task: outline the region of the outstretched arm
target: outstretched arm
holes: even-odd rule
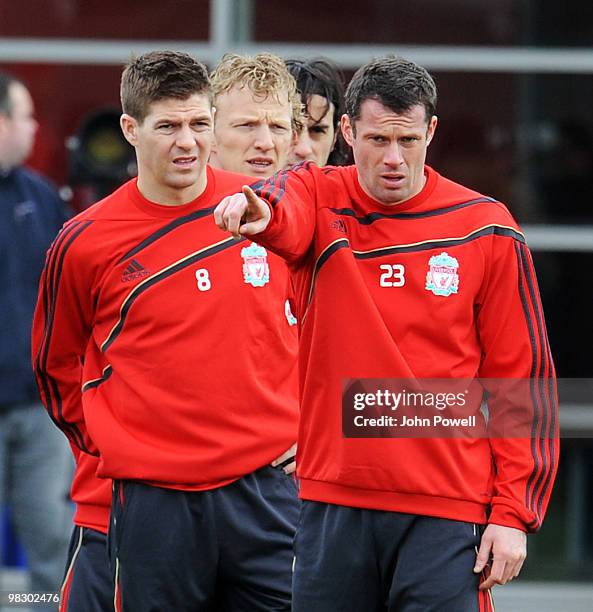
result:
[[[243,187],[242,193],[224,198],[215,211],[214,216],[215,221],[220,228],[231,233],[235,236],[249,236],[293,265],[297,265],[303,261],[311,246],[315,230],[318,181],[323,179],[317,167],[311,168],[306,165],[295,170],[281,172],[263,183],[252,187]]]

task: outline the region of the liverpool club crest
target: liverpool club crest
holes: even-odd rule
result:
[[[252,242],[249,247],[244,247],[241,251],[241,255],[243,259],[243,271],[245,283],[250,284],[255,287],[261,287],[268,283],[270,275],[266,249],[261,246]]]
[[[459,263],[455,258],[450,256],[445,252],[438,255],[432,256],[429,261],[429,271],[427,272],[425,289],[431,291],[436,295],[448,297],[452,294],[458,293],[459,281],[459,277],[458,273]]]

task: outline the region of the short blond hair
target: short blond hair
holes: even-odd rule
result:
[[[214,107],[218,96],[229,91],[234,87],[248,87],[256,99],[266,100],[270,95],[281,101],[280,96],[285,93],[288,97],[291,109],[293,130],[301,131],[305,124],[305,117],[304,110],[294,77],[290,74],[283,59],[273,54],[267,53],[260,53],[254,56],[244,56],[232,53],[224,55],[219,63],[210,75],[212,88],[213,101]]]

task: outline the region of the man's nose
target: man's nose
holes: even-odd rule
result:
[[[402,164],[404,160],[402,154],[400,146],[397,141],[389,144],[385,150],[384,157],[384,163],[389,166],[396,167]]]
[[[176,143],[177,146],[184,149],[190,149],[194,147],[196,142],[195,135],[189,125],[183,125],[179,130],[177,134]]]
[[[257,127],[254,146],[258,149],[265,151],[269,151],[274,147],[274,143],[272,138],[272,134],[270,128],[267,124],[262,124]]]
[[[305,128],[299,135],[297,140],[293,148],[293,152],[296,157],[301,160],[306,160],[311,158],[313,154],[312,143],[308,130]]]

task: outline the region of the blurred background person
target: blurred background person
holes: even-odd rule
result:
[[[268,178],[286,166],[290,149],[304,123],[301,103],[294,79],[288,71],[284,62],[280,57],[267,53],[261,53],[253,57],[234,54],[226,54],[211,74],[214,108],[214,140],[210,162],[213,167],[264,179]]]
[[[320,58],[311,60],[290,59],[285,62],[289,71],[295,79],[301,96],[301,101],[305,109],[306,121],[291,149],[289,156],[289,166],[305,161],[314,161],[318,166],[331,165],[344,165],[348,159],[340,134],[339,125],[341,117],[344,112],[344,92],[345,86],[343,73],[329,60]]]
[[[30,572],[30,591],[57,592],[61,581],[67,548],[72,510],[68,497],[68,489],[72,473],[69,467],[69,452],[66,441],[49,420],[39,400],[31,365],[31,327],[39,278],[48,247],[66,218],[64,205],[54,188],[40,175],[22,166],[32,149],[38,126],[30,93],[23,83],[8,74],[0,73],[0,254],[0,276],[2,287],[0,294],[0,507],[8,506],[17,537],[24,546]],[[3,547],[0,531],[0,559]]]

